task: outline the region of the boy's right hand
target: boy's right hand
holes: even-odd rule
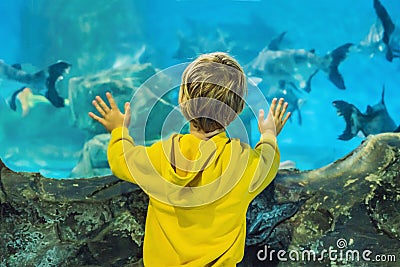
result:
[[[125,109],[125,113],[122,113],[118,107],[114,99],[111,94],[107,91],[106,96],[109,102],[108,106],[99,95],[91,102],[97,110],[101,116],[99,116],[91,112],[88,113],[91,118],[97,121],[104,126],[107,131],[111,133],[113,129],[124,126],[128,128],[130,121],[131,117],[130,106],[129,102],[126,102],[124,107]]]
[[[266,119],[264,119],[265,114],[263,109],[259,110],[259,115],[258,122],[259,130],[262,135],[266,133],[270,133],[276,136],[278,136],[281,131],[289,118],[292,112],[288,112],[285,117],[285,115],[288,104],[286,101],[284,104],[284,100],[282,97],[277,104],[277,100],[278,99],[274,98],[271,103],[270,110]]]

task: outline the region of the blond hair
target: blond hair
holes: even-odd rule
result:
[[[200,56],[187,66],[183,73],[179,99],[181,106],[181,110],[186,119],[192,123],[196,128],[201,130],[206,133],[227,127],[237,116],[243,109],[245,104],[244,97],[247,93],[246,77],[241,67],[237,61],[225,53],[219,52],[204,54]]]

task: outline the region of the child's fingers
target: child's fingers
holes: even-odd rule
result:
[[[129,110],[130,112],[130,103],[128,102],[126,102],[124,106],[124,110],[126,114]]]
[[[275,115],[275,111],[276,107],[277,98],[274,98],[271,103],[270,110],[270,111],[273,116]]]
[[[93,100],[92,103],[93,105],[100,114],[104,117],[106,114],[102,107],[101,108],[96,100]]]
[[[99,104],[106,114],[110,111],[110,109],[107,105],[102,99],[100,96],[96,96],[96,100]]]
[[[101,118],[95,114],[91,112],[88,113],[91,118],[97,121],[103,125],[104,125],[105,121],[103,118]]]
[[[126,102],[124,106],[124,112],[125,116],[129,118],[131,117],[130,104],[129,102]]]
[[[290,117],[291,116],[291,112],[288,112],[286,115],[286,116],[282,123],[282,128],[284,126]]]
[[[265,113],[264,115],[264,110],[262,109],[259,110],[258,118],[258,122],[261,123],[264,119]]]
[[[116,104],[114,99],[111,94],[112,93],[107,92],[106,95],[107,98],[110,104],[111,108],[111,109],[115,109],[118,110],[118,106]]]
[[[126,127],[128,127],[130,123],[131,118],[130,103],[128,102],[126,102],[124,108],[125,118],[124,123]]]
[[[280,110],[279,119],[280,120],[282,121],[287,109],[288,105],[288,104],[286,101],[283,106],[281,112]]]
[[[276,109],[274,111],[274,115],[277,115],[279,119],[279,117],[280,113],[284,99],[282,98],[280,98],[277,107],[276,105]]]

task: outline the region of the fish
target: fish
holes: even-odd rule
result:
[[[400,130],[400,126],[398,127],[390,116],[385,105],[384,98],[385,87],[383,86],[382,92],[382,96],[380,102],[372,106],[368,105],[365,113],[361,113],[359,109],[352,104],[341,100],[337,100],[332,102],[333,106],[337,109],[338,116],[343,116],[346,123],[346,127],[344,131],[338,138],[338,139],[346,141],[351,139],[357,135],[361,132],[363,136],[367,136],[371,134],[377,134],[385,132],[393,132],[397,130]]]
[[[71,64],[65,61],[57,61],[56,63],[52,64],[46,68],[35,73],[28,73],[23,71],[20,64],[8,65],[2,60],[0,60],[0,78],[10,80],[16,81],[24,84],[29,87],[33,94],[41,94],[41,90],[46,90],[44,96],[49,100],[51,104],[57,108],[65,106],[65,99],[59,96],[56,87],[57,82],[63,79],[64,75],[68,74],[71,66]],[[16,105],[15,100],[17,99],[16,97],[25,87],[15,91],[13,95],[9,104],[11,109],[15,110]]]
[[[372,58],[376,55],[384,52],[386,48],[384,43],[382,42],[383,32],[383,27],[380,21],[378,19],[376,22],[371,25],[368,33],[366,37],[356,45],[353,48],[351,52],[356,53],[360,53],[360,52],[368,55]]]
[[[129,55],[123,54],[117,55],[115,62],[113,64],[112,68],[114,69],[128,67],[131,65],[137,64],[141,64],[142,59],[146,57],[147,49],[146,45],[142,44],[136,51],[133,55]]]
[[[49,100],[44,96],[39,94],[33,94],[31,89],[25,86],[14,92],[11,98],[10,104],[10,108],[15,111],[17,110],[17,104],[16,106],[17,99],[20,104],[21,108],[21,113],[22,117],[26,116],[30,110],[31,109],[35,106],[40,103],[51,104]],[[66,104],[68,104],[68,100],[66,98]]]
[[[287,112],[291,112],[293,115],[296,111],[298,115],[298,124],[301,125],[302,123],[302,115],[300,110],[302,106],[306,103],[305,92],[296,87],[294,84],[286,84],[283,80],[279,83],[278,87],[271,88],[266,84],[259,78],[255,77],[247,77],[248,85],[248,90],[249,92],[246,99],[247,103],[253,107],[262,108],[264,107],[258,106],[260,101],[259,97],[262,96],[268,99],[278,98],[276,99],[284,98],[287,103],[288,101],[288,107]],[[261,93],[261,95],[257,94],[254,94],[256,91]],[[291,116],[289,121],[292,121],[293,116]]]
[[[217,25],[202,20],[200,21],[188,18],[184,20],[185,30],[177,31],[177,48],[172,56],[175,60],[184,61],[190,60],[201,54],[216,51],[227,52],[233,55],[240,61],[246,61],[261,49],[264,45],[264,41],[260,41],[260,34],[265,38],[274,37],[277,33],[274,28],[267,25],[264,19],[256,14],[252,14],[249,19],[242,23],[222,22]],[[243,43],[241,40],[247,40]]]
[[[248,76],[253,77],[257,77],[271,87],[279,87],[280,83],[292,84],[301,89],[307,92],[311,92],[311,81],[320,69],[327,73],[330,81],[339,89],[346,89],[344,80],[338,69],[340,63],[344,61],[350,48],[354,45],[350,42],[340,46],[323,57],[316,55],[315,50],[295,49],[277,49],[279,41],[285,33],[281,33],[277,38],[273,39],[269,45],[263,48],[253,60],[244,67]]]
[[[386,49],[385,57],[388,61],[392,62],[394,58],[400,57],[400,28],[394,24],[389,14],[386,9],[379,0],[373,0],[373,4],[376,14],[378,18],[378,25],[376,26],[377,30],[376,36],[381,37],[380,41],[385,45]],[[380,27],[379,22],[381,25]]]

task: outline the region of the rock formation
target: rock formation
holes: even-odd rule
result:
[[[81,178],[100,176],[111,175],[112,173],[109,167],[107,159],[107,147],[110,140],[110,134],[100,134],[95,136],[84,144],[84,146],[80,154],[79,160],[77,164],[73,169],[69,177],[74,178],[80,177]]]
[[[241,266],[321,266],[383,266],[381,262],[374,261],[376,255],[386,256],[384,266],[397,266],[393,259],[400,260],[400,193],[400,133],[388,133],[368,137],[360,146],[347,156],[325,167],[311,171],[281,170],[274,181],[251,205],[248,212],[248,234],[245,256]],[[0,162],[0,266],[137,266],[136,262],[141,259],[147,197],[138,187],[111,176],[83,179],[65,179],[61,180],[45,178],[36,173],[15,173]],[[295,257],[303,252],[309,252],[309,258]],[[329,250],[336,250],[330,256],[325,253]],[[279,249],[285,251],[286,255],[278,254]],[[358,261],[355,252],[359,252]]]

